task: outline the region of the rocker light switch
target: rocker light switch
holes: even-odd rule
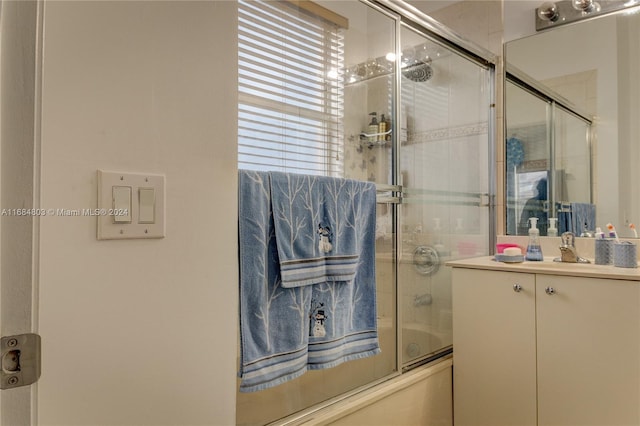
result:
[[[112,186],[113,204],[113,219],[114,223],[131,223],[131,187],[127,186]]]
[[[138,223],[145,224],[151,224],[155,223],[155,188],[139,188],[139,210]]]
[[[97,209],[95,209],[97,222],[97,240],[132,239],[160,239],[165,237],[165,176],[160,174],[97,170]]]

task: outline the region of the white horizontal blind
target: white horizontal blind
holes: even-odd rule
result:
[[[272,170],[341,177],[343,173],[342,159],[343,139],[343,36],[335,24],[301,11],[288,2],[252,0],[239,0],[238,62],[239,68],[238,158],[240,169]]]

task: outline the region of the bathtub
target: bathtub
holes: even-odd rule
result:
[[[336,426],[407,425],[436,425],[449,426],[453,425],[452,380],[452,354],[431,363],[417,368],[409,372],[383,382],[375,386],[322,409],[299,418],[293,421],[278,423],[280,425],[332,425]]]
[[[452,334],[451,330],[437,330],[427,325],[416,323],[405,324],[402,328],[402,344],[403,348],[402,355],[403,363],[406,364],[430,356],[447,349],[452,345]]]
[[[334,403],[319,409],[311,409],[270,424],[270,426],[328,425],[343,426],[387,426],[401,425],[405,426],[422,425],[453,426],[452,354],[448,354],[436,360],[357,392],[351,392],[347,397],[341,396],[334,399]],[[452,340],[450,334],[436,332],[424,324],[406,324],[403,328],[403,355],[413,344],[421,346],[421,353],[418,358],[427,354],[426,349],[432,347],[441,347]],[[378,322],[381,342],[394,337],[392,330],[392,322],[390,318],[381,318]],[[356,370],[349,374],[358,374]]]
[[[343,363],[333,368],[308,371],[299,378],[259,392],[236,394],[236,424],[240,426],[251,426],[263,424],[293,424],[290,419],[298,419],[314,410],[322,409],[328,401],[334,402],[354,394],[358,390],[387,379],[395,370],[397,351],[393,317],[381,317],[378,321],[379,340],[382,352],[375,356]]]

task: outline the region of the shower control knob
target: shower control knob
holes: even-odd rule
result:
[[[553,287],[546,287],[545,289],[545,293],[549,295],[553,295],[557,293]]]
[[[522,286],[519,284],[514,284],[513,287],[514,292],[521,292],[522,290]]]

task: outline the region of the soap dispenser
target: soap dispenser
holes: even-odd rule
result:
[[[558,236],[557,229],[557,218],[549,218],[549,222],[550,222],[549,226],[547,230],[547,236],[552,237],[556,237]]]
[[[540,244],[539,237],[539,229],[537,228],[537,224],[538,218],[534,217],[529,218],[530,224],[530,228],[528,232],[529,236],[529,239],[526,252],[525,259],[531,261],[543,261],[543,255]]]

